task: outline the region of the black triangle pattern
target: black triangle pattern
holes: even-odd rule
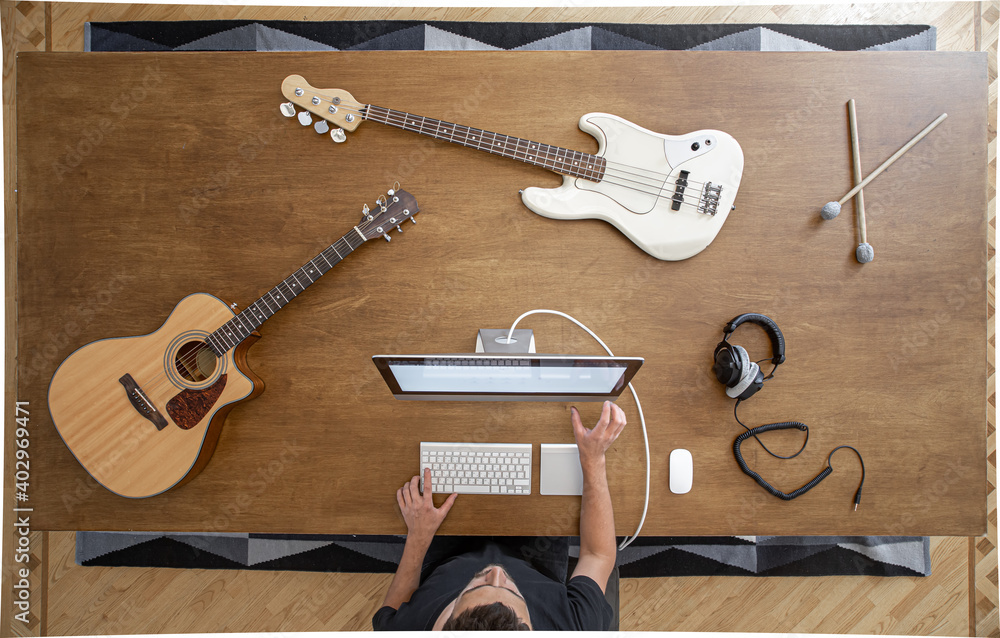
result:
[[[929,538],[923,537],[866,537],[865,543],[877,556],[879,545],[885,545],[887,560],[872,558],[844,546],[851,538],[826,537],[824,544],[811,537],[768,538],[767,545],[736,537],[642,537],[619,554],[618,562],[621,578],[727,575],[754,576],[828,576],[833,575],[926,576],[930,574]],[[132,543],[123,547],[121,534],[102,532],[77,532],[77,563],[86,566],[125,566],[179,568],[381,573],[395,572],[405,537],[399,536],[252,534],[167,536],[161,533],[137,533],[130,536]],[[254,543],[272,543],[281,541],[281,552],[268,560],[252,562]],[[726,560],[737,547],[741,556],[756,554],[755,566]],[[898,560],[902,544],[908,553],[905,566],[886,561]],[[570,555],[578,555],[578,538],[570,540]],[[230,548],[239,543],[246,543],[246,551],[232,552]],[[234,560],[233,555],[246,556],[245,560]],[[570,558],[570,570],[575,559]]]
[[[430,26],[453,35],[468,45],[463,48],[512,50],[545,40],[545,48],[560,50],[559,35],[589,27],[592,34],[591,50],[688,50],[728,36],[750,32],[761,27],[833,50],[852,51],[881,46],[891,50],[895,42],[907,40],[906,49],[913,50],[915,36],[920,36],[916,44],[930,51],[936,48],[936,28],[924,25],[756,25],[738,24],[670,25],[609,23],[460,22],[427,21],[347,21],[325,22],[294,21],[209,20],[165,22],[139,21],[87,23],[87,51],[219,50],[258,50],[262,43],[251,44],[238,37],[243,26],[262,25],[278,32],[300,37],[340,50],[425,50],[425,27]],[[297,40],[289,37],[288,50],[297,50]]]

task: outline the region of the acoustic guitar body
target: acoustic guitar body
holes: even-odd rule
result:
[[[263,392],[263,382],[246,367],[246,351],[259,336],[256,332],[219,358],[203,343],[205,338],[236,315],[227,304],[211,294],[195,293],[181,300],[158,330],[147,335],[104,339],[83,346],[70,355],[55,372],[48,391],[49,410],[61,438],[89,474],[104,487],[121,496],[136,498],[150,497],[190,480],[206,465],[214,450],[226,415],[238,402],[252,398]]]

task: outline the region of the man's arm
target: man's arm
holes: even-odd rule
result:
[[[615,564],[617,551],[612,503],[607,482],[605,452],[617,438],[626,425],[626,420],[623,410],[610,402],[605,402],[600,419],[592,430],[585,429],[575,407],[571,408],[571,419],[579,451],[583,477],[580,528],[580,558],[571,577],[582,575],[590,577],[605,591],[608,580]]]
[[[418,587],[423,560],[437,530],[447,515],[458,495],[452,493],[440,508],[434,508],[430,470],[426,468],[424,479],[424,494],[419,492],[419,477],[415,476],[397,491],[397,501],[406,523],[408,532],[401,560],[386,595],[383,605],[398,610],[403,603],[407,602]]]

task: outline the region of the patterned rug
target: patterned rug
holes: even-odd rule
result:
[[[724,575],[745,576],[827,576],[834,575],[929,576],[931,571],[928,537],[751,537],[641,537],[619,554],[618,564],[621,578]],[[86,566],[129,566],[210,569],[241,569],[286,571],[394,573],[402,554],[405,537],[394,536],[144,533],[110,532],[78,532],[76,538],[76,563]],[[578,537],[570,539],[570,562],[579,555]],[[540,538],[537,547],[544,552],[546,539]]]
[[[883,51],[936,50],[936,28],[922,25],[864,26],[826,25],[663,25],[603,23],[513,23],[479,22],[368,21],[321,22],[279,21],[230,21],[136,22],[86,23],[85,51],[245,51],[488,50],[532,51],[547,50],[702,50],[749,51]]]
[[[86,23],[85,51],[172,51],[502,50],[519,51],[564,50],[844,51],[936,50],[936,28],[922,25],[863,26],[799,25],[686,25],[384,21],[303,22],[295,21],[235,21],[212,21]],[[930,576],[929,538],[923,537],[758,537],[641,537],[619,555],[620,576],[625,578],[718,575],[789,576],[869,575],[884,576]],[[402,552],[402,536],[354,536],[246,534],[201,534],[77,532],[76,562],[82,565],[394,573]],[[570,540],[571,558],[579,552],[578,539]]]

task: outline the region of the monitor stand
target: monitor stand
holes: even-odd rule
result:
[[[511,344],[506,343],[509,329],[480,329],[477,336],[476,353],[517,354],[524,354],[535,353],[535,344],[532,329],[515,329],[511,338]]]

